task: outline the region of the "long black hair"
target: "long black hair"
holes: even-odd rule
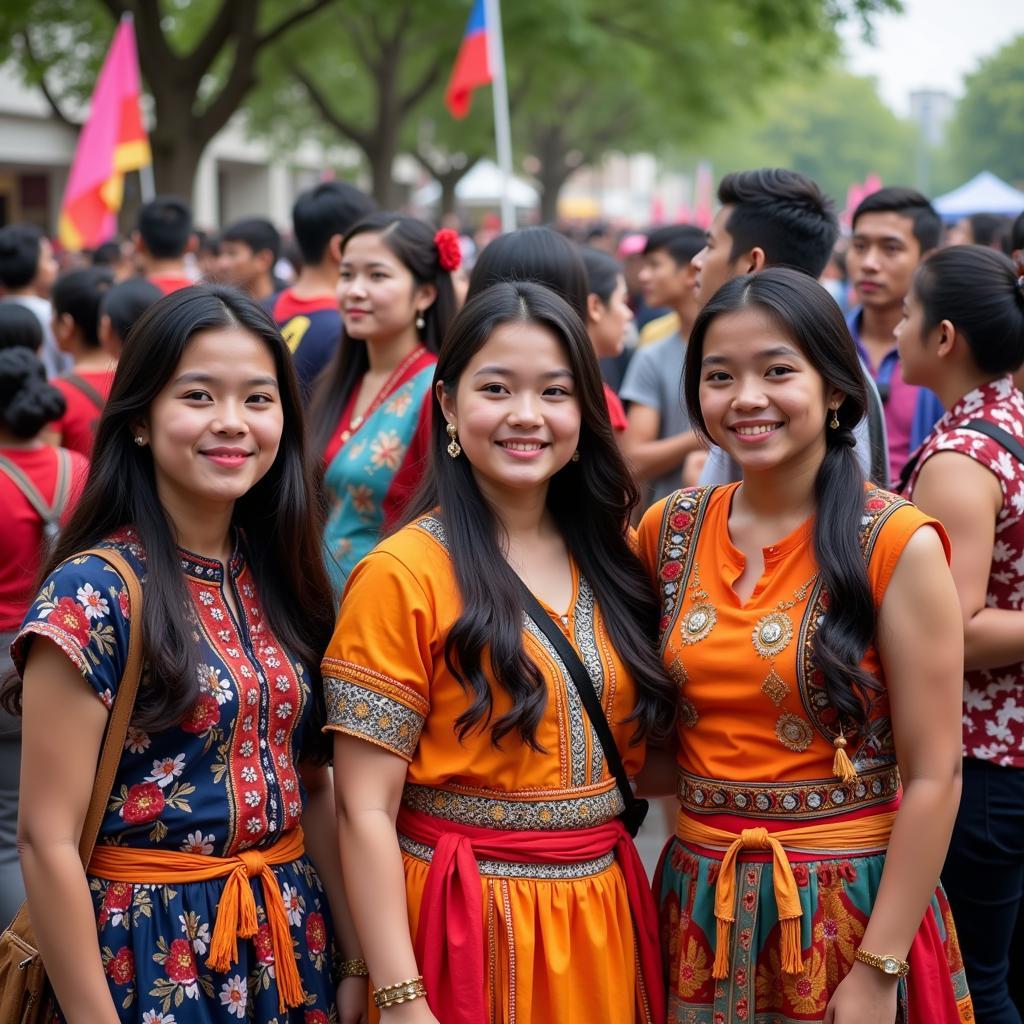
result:
[[[978,370],[995,376],[1015,371],[1024,361],[1024,290],[1012,261],[1002,253],[977,245],[959,245],[940,250],[928,257],[915,272],[913,291],[923,307],[923,329],[926,334],[943,320],[948,320],[965,339]]]
[[[709,437],[700,404],[701,367],[706,334],[717,317],[752,307],[765,313],[796,345],[825,382],[845,395],[837,413],[839,427],[833,430],[822,423],[827,448],[814,482],[816,510],[813,540],[820,581],[829,595],[829,611],[813,640],[813,657],[825,680],[827,694],[845,726],[860,728],[866,722],[866,692],[880,688],[876,679],[860,667],[876,632],[876,610],[859,541],[859,531],[865,503],[865,478],[855,454],[853,429],[865,414],[867,400],[866,383],[856,349],[840,309],[830,295],[810,276],[790,268],[772,268],[759,274],[736,277],[721,288],[699,314],[689,338],[684,375],[684,395],[693,428]]]
[[[191,338],[200,331],[240,328],[261,341],[273,355],[283,413],[283,431],[276,459],[262,479],[234,505],[233,525],[243,534],[248,559],[269,627],[291,654],[301,660],[311,673],[310,685],[322,716],[318,666],[333,629],[331,591],[324,567],[321,540],[322,512],[315,502],[314,460],[309,455],[297,382],[288,349],[269,317],[253,300],[233,289],[207,286],[184,288],[158,301],[138,320],[122,352],[110,396],[99,421],[88,479],[76,509],[43,573],[44,578],[61,562],[99,543],[123,526],[135,527],[146,555],[146,581],[142,614],[142,638],[148,681],[140,690],[133,721],[141,728],[156,731],[176,725],[200,695],[192,627],[186,612],[191,600],[182,574],[173,526],[158,497],[151,448],[132,444],[139,423],[147,418],[152,403],[172,377]]]
[[[420,219],[393,213],[382,212],[369,215],[352,227],[342,241],[342,254],[350,241],[358,235],[373,233],[379,234],[382,242],[409,271],[417,285],[434,285],[437,297],[423,313],[424,326],[419,332],[421,341],[429,351],[436,353],[456,313],[457,305],[450,272],[442,268],[433,230]],[[367,342],[350,337],[343,331],[340,345],[330,361],[318,377],[314,387],[310,414],[314,447],[321,452],[326,448],[356,385],[369,368]]]
[[[546,503],[574,560],[592,588],[614,647],[637,683],[637,706],[627,721],[635,722],[634,739],[666,737],[674,722],[676,695],[656,652],[659,609],[652,585],[627,536],[629,517],[638,500],[637,491],[612,434],[595,354],[581,320],[563,299],[539,284],[521,282],[496,284],[468,302],[455,321],[441,349],[435,374],[430,469],[410,506],[407,522],[439,507],[464,608],[445,641],[447,666],[475,699],[455,723],[460,736],[489,723],[494,744],[514,730],[536,749],[536,731],[547,700],[541,673],[523,650],[522,607],[518,578],[503,556],[503,530],[498,512],[484,498],[467,459],[448,457],[446,423],[437,394],[438,382],[452,395],[466,366],[501,324],[523,322],[544,326],[558,338],[568,354],[581,411],[580,461],[569,463],[550,480]],[[482,666],[488,656],[495,681],[512,699],[513,707],[492,723],[493,695]]]

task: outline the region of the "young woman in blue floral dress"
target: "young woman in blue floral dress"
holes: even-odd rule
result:
[[[58,1006],[58,1018],[68,1022],[170,1024],[252,1021],[324,1024],[359,1021],[366,1001],[365,978],[333,979],[332,912],[341,929],[340,954],[356,959],[340,885],[331,790],[322,750],[318,659],[330,635],[333,618],[294,370],[281,337],[257,305],[233,291],[190,287],[163,299],[148,311],[124,351],[109,403],[100,422],[89,481],[12,649],[24,684],[7,692],[23,706],[23,761],[20,833],[23,869],[33,924]],[[84,871],[76,853],[104,728],[122,676],[131,632],[141,629],[145,670],[94,857]],[[97,546],[122,555],[142,582],[142,608],[132,607],[124,578],[101,556],[80,554]]]

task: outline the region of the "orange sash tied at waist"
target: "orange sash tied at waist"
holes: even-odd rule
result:
[[[272,845],[263,849],[248,849],[229,857],[218,857],[161,849],[96,846],[86,873],[110,881],[140,884],[183,884],[227,878],[216,912],[207,967],[225,973],[238,959],[237,938],[252,938],[258,931],[256,907],[250,880],[260,878],[276,967],[280,1012],[305,1004],[305,994],[298,971],[288,920],[280,888],[271,867],[292,862],[304,854],[304,837],[302,828],[284,834]]]
[[[676,836],[680,841],[724,850],[715,890],[716,951],[712,974],[715,979],[725,979],[729,973],[729,949],[737,896],[736,865],[740,853],[745,850],[766,850],[771,852],[773,888],[780,925],[782,971],[796,975],[803,970],[800,931],[801,906],[797,886],[785,847],[811,851],[838,850],[848,852],[884,848],[887,844],[896,812],[887,812],[867,817],[828,821],[772,832],[763,827],[748,828],[736,833],[714,827],[681,811],[677,817]]]
[[[485,997],[483,902],[478,858],[520,863],[567,864],[600,858],[613,850],[621,868],[632,913],[639,966],[653,1021],[663,1021],[667,1013],[658,936],[657,911],[644,868],[630,836],[619,818],[586,829],[547,831],[514,831],[490,829],[446,820],[403,806],[398,813],[397,830],[404,836],[434,848],[423,896],[415,943],[417,961],[424,978],[429,1008],[442,1024],[480,1024],[488,1019]]]

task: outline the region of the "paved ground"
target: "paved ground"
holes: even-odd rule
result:
[[[675,816],[678,806],[675,796],[651,801],[651,807],[644,825],[636,840],[636,844],[649,876],[653,876],[659,857],[668,837],[674,830]]]

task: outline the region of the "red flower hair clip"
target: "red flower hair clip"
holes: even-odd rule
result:
[[[450,228],[442,228],[435,233],[434,242],[438,252],[439,264],[444,271],[451,272],[459,268],[462,260],[458,234]]]

